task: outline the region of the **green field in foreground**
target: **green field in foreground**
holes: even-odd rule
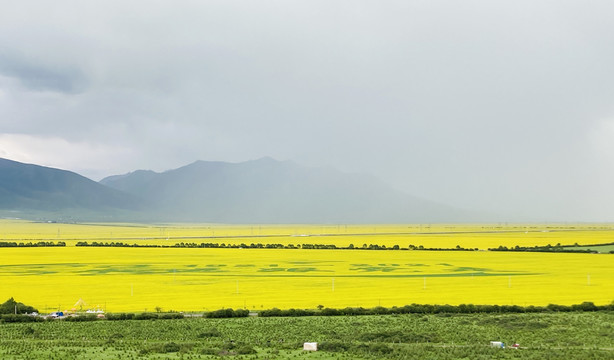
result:
[[[214,359],[222,355],[250,359],[470,359],[614,359],[614,313],[604,311],[595,313],[498,314],[467,314],[356,316],[331,317],[210,319],[198,318],[158,321],[115,321],[73,322],[55,321],[39,323],[0,324],[0,358],[5,359],[197,359]],[[301,351],[303,342],[318,342],[321,352],[305,352]],[[490,347],[490,341],[502,341],[508,345],[505,349]],[[517,342],[521,349],[512,349],[508,346]]]

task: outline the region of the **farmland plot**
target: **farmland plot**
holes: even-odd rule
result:
[[[241,244],[259,243],[264,244],[333,244],[340,247],[346,247],[352,244],[357,247],[370,244],[391,247],[397,245],[405,249],[410,245],[432,248],[453,248],[459,245],[465,248],[474,248],[485,249],[501,246],[541,246],[560,243],[564,245],[589,245],[614,242],[614,226],[607,224],[557,225],[514,224],[508,225],[479,224],[465,225],[287,225],[270,225],[168,224],[75,224],[32,222],[17,220],[0,220],[0,241],[30,242],[45,241],[64,241],[69,247],[80,241],[119,242],[131,244],[140,244],[173,245],[179,242]]]
[[[157,308],[180,311],[203,311],[229,307],[259,310],[275,307],[284,308],[314,308],[320,305],[336,308],[350,306],[395,306],[413,303],[458,304],[515,304],[519,305],[576,304],[587,300],[599,304],[609,304],[614,298],[614,268],[611,254],[573,254],[466,251],[400,251],[259,249],[121,248],[64,247],[60,248],[2,248],[0,296],[13,297],[42,311],[71,310],[80,298],[91,308],[100,308],[111,312],[128,311],[152,311]]]
[[[611,359],[614,355],[613,316],[610,312],[587,313],[501,314],[466,314],[358,316],[290,318],[192,319],[153,321],[134,320],[118,321],[73,322],[57,321],[38,323],[0,324],[0,358],[13,360],[30,359],[112,359],[127,358],[150,359],[220,359],[219,355],[242,355],[235,358],[282,359],[302,358],[309,359],[485,359],[502,358],[525,359]],[[319,352],[302,352],[302,344],[307,341],[318,343]],[[505,349],[490,347],[489,342],[494,340],[501,341],[508,345]],[[520,349],[510,349],[512,343],[519,343]]]

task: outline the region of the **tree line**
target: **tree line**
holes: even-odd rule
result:
[[[22,242],[16,243],[18,242],[0,242],[0,247],[65,247],[66,243],[62,241],[58,241],[57,243],[48,241],[41,241],[37,242],[28,242],[26,243]]]
[[[421,314],[458,314],[491,313],[501,314],[506,313],[533,313],[576,312],[614,311],[614,301],[607,305],[596,305],[591,302],[584,302],[580,304],[566,305],[550,304],[546,306],[495,305],[463,304],[458,305],[416,304],[407,305],[399,307],[395,306],[390,308],[379,306],[368,308],[359,307],[329,308],[319,305],[317,309],[281,309],[275,308],[257,311],[257,317],[293,317],[316,316],[343,316],[376,315]],[[47,320],[40,316],[24,315],[28,313],[38,312],[35,308],[16,302],[12,297],[0,306],[0,323],[23,322],[37,322]],[[129,313],[105,313],[105,319],[110,321],[125,320],[167,320],[184,318],[184,314],[179,312],[161,313],[144,312],[139,314]],[[246,309],[238,309],[227,308],[203,313],[204,318],[232,318],[249,317],[250,311]],[[60,321],[68,321],[75,322],[100,320],[96,314],[79,314],[65,317]]]
[[[495,305],[486,305],[464,304],[456,305],[414,304],[397,307],[396,306],[388,308],[380,306],[371,308],[355,307],[348,307],[339,309],[331,308],[323,308],[321,305],[319,310],[307,309],[288,309],[284,310],[275,308],[268,310],[259,311],[258,316],[265,317],[287,317],[310,316],[331,316],[362,315],[382,315],[405,314],[440,314],[444,313],[453,314],[488,313],[538,313],[557,312],[610,311],[614,311],[614,302],[608,305],[598,306],[591,302],[584,302],[580,304],[570,305],[564,305],[550,304],[545,306]]]
[[[176,243],[172,245],[156,244],[144,244],[116,242],[95,242],[89,243],[85,241],[76,242],[76,246],[88,247],[126,247],[163,248],[222,248],[245,249],[303,249],[346,250],[415,250],[438,251],[477,251],[479,248],[464,248],[459,245],[453,248],[432,248],[421,246],[410,245],[405,248],[396,245],[390,246],[374,244],[364,244],[361,246],[355,246],[352,243],[347,246],[338,246],[334,244],[313,244],[309,243],[299,244],[271,244],[253,243],[247,244],[243,243],[239,244],[211,243]]]
[[[489,248],[488,251],[502,251],[525,252],[546,252],[569,253],[600,253],[596,250],[590,249],[575,249],[571,247],[580,247],[577,243],[573,245],[561,245],[559,242],[555,245],[548,244],[544,246],[535,246],[531,247],[529,246],[523,247],[517,245],[513,247],[501,246],[494,248]],[[582,247],[593,246],[601,246],[614,245],[614,243],[605,243],[603,244],[586,245]],[[610,251],[610,253],[614,253],[614,251]]]

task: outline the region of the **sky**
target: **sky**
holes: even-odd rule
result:
[[[267,156],[314,167],[331,167],[345,172],[371,174],[412,195],[471,210],[499,215],[501,220],[568,221],[614,221],[614,1],[522,0],[286,1],[62,1],[0,1],[0,157],[74,171],[95,180],[139,169],[163,171],[201,160],[240,162]]]

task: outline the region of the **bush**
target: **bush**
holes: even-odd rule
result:
[[[575,305],[572,305],[571,308],[572,311],[596,311],[599,309],[598,308],[594,303],[590,302],[583,302],[583,303]]]
[[[69,316],[63,319],[63,321],[76,322],[90,321],[94,321],[98,320],[97,315],[93,314],[87,314],[85,315]]]
[[[240,309],[234,310],[230,308],[226,308],[228,309],[222,309],[206,313],[204,315],[205,318],[227,318],[246,317],[249,315],[249,311],[244,309]]]
[[[158,314],[152,313],[142,313],[134,316],[134,320],[149,320],[158,319]]]
[[[371,309],[370,309],[369,313],[371,314],[382,315],[389,314],[389,310],[387,308],[380,306],[378,306]]]
[[[221,337],[222,334],[220,332],[217,328],[211,328],[202,332],[197,336],[200,338]]]
[[[243,355],[256,354],[256,350],[252,347],[248,345],[241,345],[234,348],[234,352],[238,355]]]
[[[320,314],[324,316],[336,316],[341,315],[341,312],[339,310],[331,308],[324,308],[321,312]]]
[[[393,350],[392,348],[385,344],[377,343],[373,343],[375,344],[362,344],[357,347],[359,351],[365,352],[371,354],[376,354],[380,355],[389,354],[394,351]]]
[[[183,319],[184,317],[185,316],[181,313],[167,313],[163,314],[159,314],[158,316],[158,319],[164,320],[175,319]]]
[[[0,315],[0,323],[9,323],[30,322],[40,322],[44,321],[43,319],[39,317],[19,314],[3,314],[5,315]]]
[[[273,309],[265,310],[264,310],[259,313],[259,317],[277,317],[282,316],[282,312],[280,309],[276,308],[271,308]]]
[[[343,315],[365,315],[367,312],[364,308],[360,307],[347,307],[345,308],[340,310]]]
[[[246,309],[238,309],[234,311],[235,313],[235,317],[248,317],[250,312]]]
[[[130,320],[134,318],[136,316],[132,313],[124,313],[114,314],[110,313],[105,315],[108,320]]]
[[[169,342],[171,343],[167,343],[162,346],[161,351],[163,353],[169,353],[176,352],[180,351],[180,346],[177,344],[173,342]]]
[[[319,344],[318,345],[318,349],[323,351],[338,352],[342,352],[347,351],[350,347],[350,345],[346,343],[337,341],[326,341]]]

